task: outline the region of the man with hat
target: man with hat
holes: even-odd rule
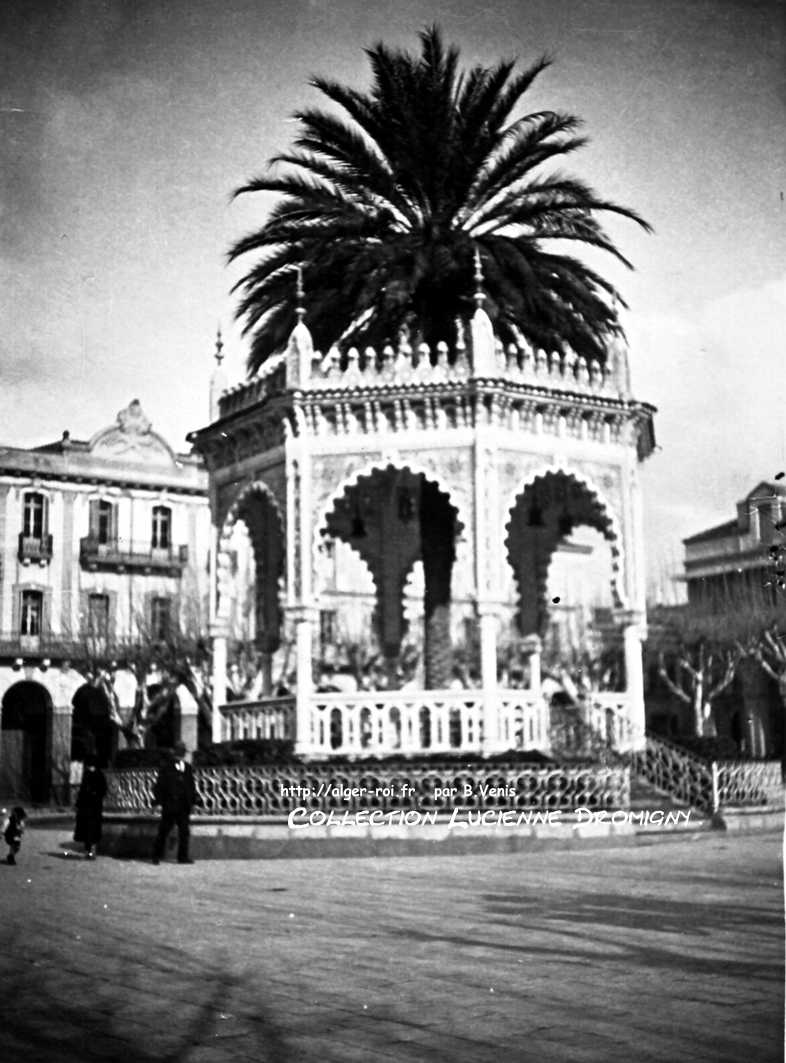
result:
[[[192,768],[185,758],[187,750],[183,742],[177,742],[174,747],[172,758],[160,768],[153,790],[154,803],[161,805],[162,813],[154,846],[152,861],[157,866],[163,856],[167,837],[175,825],[178,831],[178,845],[177,858],[179,863],[186,864],[194,863],[189,856],[189,822],[191,811],[197,800]]]

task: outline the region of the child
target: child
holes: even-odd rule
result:
[[[22,836],[25,827],[26,815],[25,810],[20,806],[15,806],[5,821],[3,836],[5,841],[9,847],[9,851],[6,860],[9,865],[14,865],[16,861],[15,857],[20,848]]]

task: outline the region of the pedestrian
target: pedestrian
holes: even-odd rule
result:
[[[24,808],[15,805],[4,821],[3,835],[5,841],[9,848],[6,861],[9,865],[14,865],[16,861],[16,855],[19,851],[27,817]]]
[[[103,813],[103,803],[107,788],[105,776],[99,767],[96,755],[85,756],[82,778],[76,802],[76,821],[73,841],[84,843],[86,859],[95,859],[97,845],[101,838]]]
[[[152,861],[157,866],[163,856],[167,838],[173,828],[177,826],[178,836],[177,859],[179,863],[190,864],[194,862],[189,856],[190,814],[196,802],[196,793],[192,769],[186,760],[186,747],[181,741],[174,746],[173,756],[159,771],[153,790],[154,804],[161,806],[162,812],[154,847]]]

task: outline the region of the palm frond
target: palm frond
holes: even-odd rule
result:
[[[301,268],[308,293],[308,322],[319,350],[342,340],[359,345],[388,343],[405,326],[428,342],[452,340],[456,321],[472,314],[472,255],[476,243],[483,257],[486,306],[501,339],[560,351],[569,345],[580,354],[604,360],[607,341],[621,332],[614,300],[624,305],[612,285],[563,249],[571,244],[599,249],[630,266],[598,219],[611,213],[652,231],[639,213],[602,198],[576,177],[543,170],[549,163],[578,151],[586,143],[577,117],[554,110],[517,114],[527,91],[552,62],[546,55],[518,73],[512,58],[461,72],[457,47],[446,45],[437,26],[422,30],[416,55],[380,42],[366,51],[372,77],[366,93],[320,76],[310,82],[338,112],[309,107],[296,113],[300,128],[293,147],[270,160],[285,171],[260,175],[245,183],[235,194],[272,193],[279,197],[262,226],[233,244],[228,257],[258,256],[234,289],[241,295],[237,311],[251,340],[249,371],[285,345],[295,321],[294,272]]]

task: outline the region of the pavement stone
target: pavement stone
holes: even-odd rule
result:
[[[2,1057],[16,1063],[68,1063],[119,1058],[124,1063],[244,1063],[483,1063],[504,1059],[509,1063],[673,1063],[772,1063],[783,1058],[783,922],[781,838],[778,833],[708,833],[657,844],[610,849],[495,853],[455,856],[268,861],[209,860],[189,867],[104,858],[92,863],[66,856],[67,828],[52,825],[28,830],[17,868],[0,865],[0,1024],[4,1032]]]

